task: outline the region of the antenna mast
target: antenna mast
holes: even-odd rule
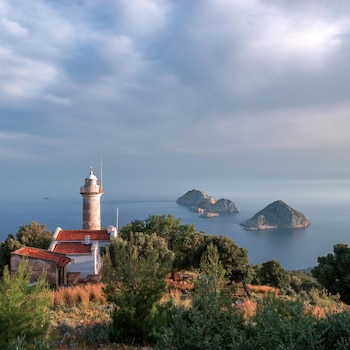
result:
[[[119,219],[119,207],[117,207],[116,210],[116,228],[118,231]]]
[[[101,186],[103,189],[103,185],[102,170],[102,153],[100,156],[100,180]]]

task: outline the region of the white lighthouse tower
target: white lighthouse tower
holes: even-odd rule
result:
[[[92,167],[90,168],[90,172],[89,176],[85,180],[85,185],[80,188],[80,193],[83,197],[83,230],[101,230],[101,216],[100,199],[103,194],[103,190],[102,186],[98,184],[98,179],[93,173]]]

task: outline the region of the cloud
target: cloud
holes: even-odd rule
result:
[[[26,160],[37,160],[41,158],[46,158],[41,151],[42,147],[48,148],[54,143],[52,139],[27,133],[19,132],[0,132],[0,159],[5,160],[15,161],[17,160],[21,161]]]
[[[20,25],[19,23],[9,20],[5,18],[2,18],[0,22],[2,27],[6,31],[10,34],[16,37],[24,37],[28,35],[28,30]]]
[[[168,178],[178,173],[176,168],[188,167],[187,173],[197,178],[197,170],[209,176],[217,173],[207,167],[225,168],[228,174],[236,170],[234,164],[239,162],[245,173],[252,169],[254,161],[289,164],[297,157],[303,166],[316,159],[307,172],[322,168],[322,155],[340,161],[339,152],[350,146],[347,135],[349,107],[347,92],[349,88],[349,9],[347,5],[331,5],[327,2],[305,1],[288,2],[253,0],[237,1],[219,0],[214,2],[200,1],[141,0],[112,2],[101,0],[80,2],[0,2],[0,66],[0,105],[1,159],[31,159],[31,166],[44,167],[54,162],[75,168],[103,153],[113,164],[113,171],[132,169],[135,179],[139,168],[149,175],[144,181],[152,181],[152,176]]]
[[[135,38],[144,40],[147,39],[151,39],[155,36],[158,36],[167,23],[169,13],[173,7],[171,1],[157,0],[136,0],[131,2],[127,0],[122,0],[115,3],[115,7],[120,23],[119,27],[122,33],[127,34]]]

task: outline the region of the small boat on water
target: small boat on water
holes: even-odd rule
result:
[[[218,217],[219,215],[218,213],[214,212],[202,212],[204,213],[200,213],[199,216],[199,217],[204,218],[209,218]]]

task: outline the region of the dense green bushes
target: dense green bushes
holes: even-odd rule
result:
[[[187,310],[182,308],[178,310],[171,322],[158,333],[156,349],[173,349],[190,350],[211,349],[234,350],[279,349],[298,350],[302,349],[315,350],[348,350],[350,345],[350,316],[349,312],[331,313],[322,318],[318,317],[310,312],[306,312],[302,301],[286,301],[274,296],[267,296],[259,301],[256,316],[244,323],[238,306],[224,307],[220,299],[212,296],[208,297],[194,298],[193,307]]]

